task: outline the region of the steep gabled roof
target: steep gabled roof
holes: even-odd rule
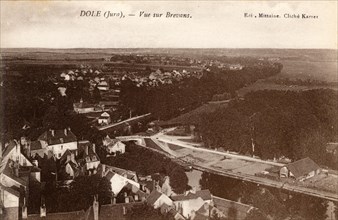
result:
[[[307,157],[289,164],[285,165],[290,172],[297,178],[305,175],[320,168],[315,162],[308,157]]]
[[[190,192],[189,191],[187,195],[184,194],[172,196],[172,200],[175,201],[189,200],[199,198],[199,197],[203,199],[204,200],[211,200],[211,194],[209,190],[202,190],[198,191],[194,192],[196,193]]]
[[[146,202],[150,205],[154,205],[157,200],[162,196],[162,193],[158,192],[157,190],[153,190],[150,195],[146,198]]]
[[[1,190],[2,188],[3,190],[8,192],[17,197],[20,197],[20,192],[12,188],[8,187],[5,186],[0,183]]]
[[[47,145],[52,145],[66,143],[78,141],[75,135],[70,131],[72,130],[67,129],[66,131],[64,130],[54,130],[54,136],[52,130],[45,131],[42,135],[39,136],[38,140],[42,140],[47,142],[49,144]]]
[[[32,141],[30,146],[30,150],[38,150],[42,149],[42,146],[41,141],[37,140],[36,141]]]
[[[5,149],[2,155],[4,159],[16,146],[16,143],[12,140],[11,140]]]
[[[1,163],[0,173],[4,174],[5,175],[15,181],[19,183],[24,186],[28,186],[28,182],[21,178],[16,176],[13,171],[13,170],[10,165],[10,163],[15,163],[15,162],[11,160],[9,160],[5,161],[2,165]]]

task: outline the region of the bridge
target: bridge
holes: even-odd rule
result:
[[[151,113],[149,113],[142,115],[133,117],[116,123],[106,125],[102,126],[97,126],[97,129],[101,131],[104,130],[115,127],[121,125],[129,123],[131,123],[140,119],[147,117],[151,115]]]

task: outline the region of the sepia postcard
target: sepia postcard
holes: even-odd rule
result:
[[[9,220],[149,220],[338,220],[338,138],[337,1],[194,1],[140,1],[118,0],[105,1],[49,0],[1,0],[0,54],[0,219]]]

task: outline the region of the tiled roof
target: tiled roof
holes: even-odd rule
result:
[[[49,144],[47,145],[52,145],[66,143],[78,141],[75,135],[68,129],[66,131],[64,130],[54,130],[54,135],[52,134],[53,132],[52,130],[45,131],[38,139],[39,140],[43,140],[47,142]]]
[[[199,197],[203,199],[204,200],[211,200],[211,194],[209,190],[202,190],[198,191],[194,192],[196,193],[191,192],[187,192],[189,193],[185,195],[186,194],[176,195],[171,197],[173,201],[177,201],[186,200],[195,199]]]
[[[286,165],[287,169],[297,178],[305,175],[320,168],[315,162],[308,157],[302,159]]]

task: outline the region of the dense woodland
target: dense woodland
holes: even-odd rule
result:
[[[218,110],[212,113],[203,115],[199,130],[206,145],[212,148],[221,147],[225,150],[229,150],[239,152],[243,154],[253,154],[267,160],[284,156],[294,160],[300,159],[308,156],[318,163],[333,167],[337,166],[326,152],[326,143],[334,141],[337,141],[338,121],[338,95],[336,91],[323,89],[321,90],[312,90],[300,92],[286,91],[260,91],[248,93],[243,101],[234,101],[229,104],[228,108]]]
[[[328,204],[327,200],[305,195],[297,194],[293,194],[287,191],[280,191],[279,189],[266,187],[260,187],[256,184],[209,173],[203,173],[200,182],[202,189],[209,189],[213,195],[229,199],[235,201],[239,201],[243,203],[251,205],[259,209],[252,212],[247,216],[247,220],[261,220],[274,219],[279,220],[286,219],[309,220],[323,220],[327,219],[327,210]],[[337,212],[334,214],[338,217]]]

